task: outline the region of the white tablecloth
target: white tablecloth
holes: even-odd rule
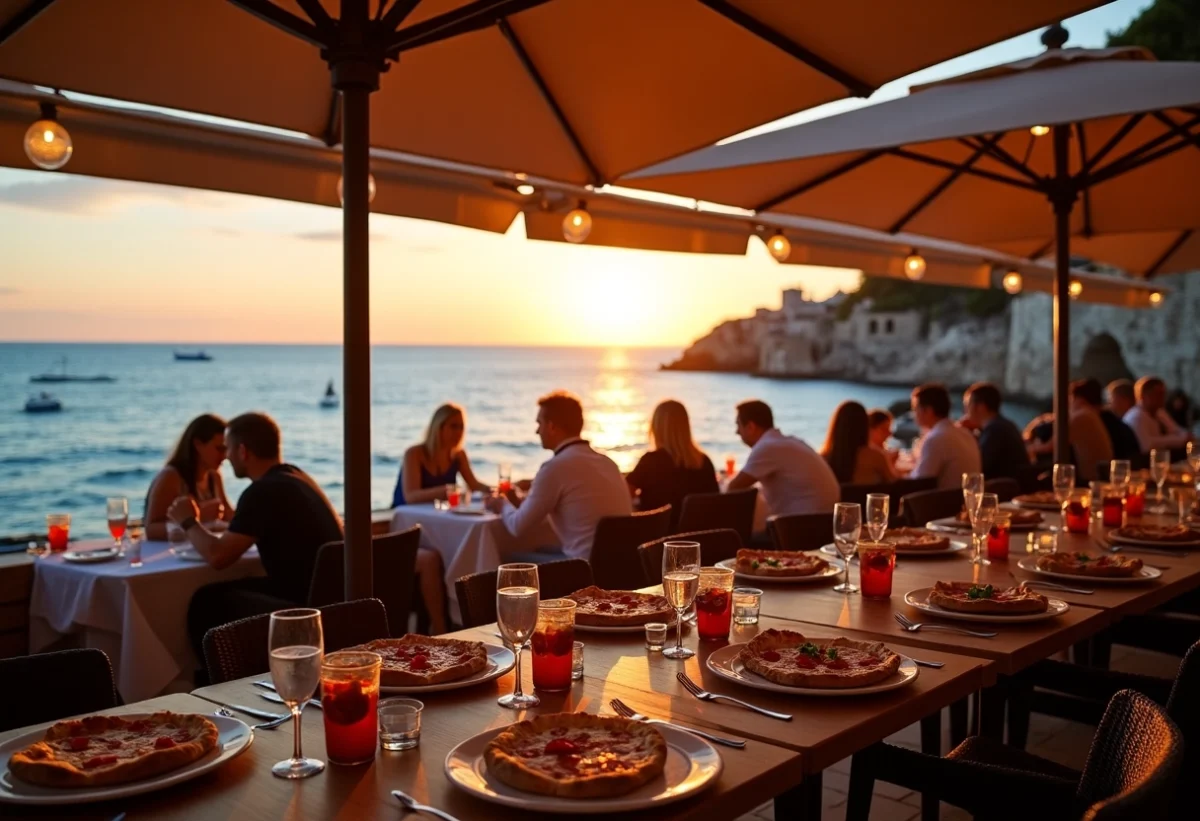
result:
[[[204,563],[183,561],[171,554],[168,542],[143,542],[143,567],[134,569],[122,557],[106,563],[86,564],[65,562],[60,554],[51,554],[36,560],[30,610],[30,652],[39,652],[61,646],[93,646],[109,654],[119,691],[127,703],[159,696],[176,678],[189,680],[198,663],[189,643],[185,618],[192,594],[203,585],[264,574],[256,549],[252,549],[229,568],[218,572]],[[75,543],[71,549],[104,546],[109,540]]]
[[[398,532],[420,524],[422,531],[421,546],[435,550],[441,555],[444,566],[447,595],[452,619],[461,620],[454,584],[459,577],[473,573],[494,570],[503,562],[502,553],[514,551],[532,551],[557,544],[556,537],[548,522],[544,521],[518,541],[510,534],[498,515],[484,512],[480,515],[465,515],[435,509],[431,503],[396,507],[391,529]]]

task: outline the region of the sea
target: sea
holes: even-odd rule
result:
[[[51,344],[0,343],[0,536],[43,532],[47,513],[71,513],[73,538],[105,535],[105,501],[112,496],[129,497],[131,515],[140,516],[149,484],[189,420],[206,411],[228,418],[250,410],[268,412],[282,427],[284,458],[312,474],[340,510],[344,496],[341,410],[320,408],[319,402],[330,379],[341,394],[341,347],[334,345],[204,345],[212,361],[175,361],[176,346],[151,344]],[[906,399],[910,389],[833,381],[766,379],[740,374],[663,371],[659,366],[679,356],[676,349],[376,346],[372,353],[372,501],[374,509],[389,507],[403,452],[421,439],[434,408],[449,400],[467,408],[466,450],[479,479],[494,484],[499,463],[512,463],[515,477],[530,477],[548,456],[535,437],[536,398],[552,390],[565,389],[580,395],[585,409],[585,437],[629,471],[647,448],[648,419],[657,402],[672,397],[688,406],[695,438],[717,465],[730,455],[740,464],[748,451],[734,433],[735,404],[750,397],[770,403],[779,428],[820,447],[832,412],[841,401],[854,399],[873,409]],[[64,357],[68,374],[113,376],[111,383],[30,384],[31,375],[62,370]],[[22,411],[27,398],[45,389],[63,402],[61,413],[32,414]],[[222,471],[232,500],[247,486],[225,464]],[[1007,406],[1005,413],[1021,425],[1033,416],[1033,408]]]

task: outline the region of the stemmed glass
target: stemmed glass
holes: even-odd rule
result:
[[[1052,486],[1055,498],[1061,512],[1064,505],[1070,498],[1076,484],[1076,467],[1072,464],[1060,463],[1062,464],[1054,464],[1052,472]],[[1065,513],[1061,513],[1060,532],[1065,531],[1066,527]]]
[[[1123,495],[1131,479],[1132,471],[1131,462],[1128,460],[1117,460],[1115,459],[1110,461],[1110,483],[1120,488]]]
[[[106,506],[107,526],[114,540],[114,547],[120,551],[122,540],[128,525],[128,500],[124,497],[107,498]]]
[[[994,523],[999,506],[997,493],[981,493],[979,497],[979,504],[975,515],[972,520],[973,557],[970,561],[975,564],[990,565],[990,561],[986,556],[983,549],[989,532]]]
[[[323,638],[321,616],[319,610],[304,608],[278,611],[271,613],[269,631],[269,665],[274,689],[292,713],[294,724],[294,750],[292,758],[279,762],[272,767],[273,776],[290,779],[308,778],[325,770],[325,762],[303,757],[301,743],[301,710],[315,692],[319,683],[323,658]]]
[[[984,492],[985,484],[984,473],[962,473],[962,487],[964,499],[964,504],[969,520],[973,522],[979,503],[979,497]]]
[[[498,699],[498,705],[511,709],[523,709],[540,705],[540,700],[535,694],[524,694],[522,687],[521,653],[524,645],[534,631],[537,621],[539,597],[538,565],[531,563],[510,563],[500,565],[497,577],[497,620],[500,633],[511,646],[516,657],[514,691]]]
[[[869,493],[866,498],[866,521],[865,526],[872,541],[877,542],[881,541],[886,532],[888,526],[890,510],[890,496],[885,493]]]
[[[850,560],[856,549],[862,526],[862,509],[858,503],[836,503],[833,515],[833,533],[835,548],[842,557],[845,565],[845,581],[832,589],[848,595],[860,589],[850,582]]]
[[[1193,440],[1188,442],[1186,446],[1187,461],[1193,474],[1200,474],[1200,444]]]
[[[674,541],[664,543],[663,548],[662,571],[664,595],[677,614],[677,640],[675,646],[664,649],[661,654],[668,659],[685,660],[695,655],[694,650],[682,647],[682,632],[685,612],[692,606],[698,592],[700,563],[700,543],[691,541]]]
[[[1171,452],[1166,449],[1151,449],[1150,454],[1150,473],[1157,486],[1156,495],[1156,508],[1160,513],[1163,509],[1163,486],[1169,474],[1171,462]]]
[[[502,494],[506,493],[512,489],[512,464],[506,462],[498,464],[498,480],[497,491]]]

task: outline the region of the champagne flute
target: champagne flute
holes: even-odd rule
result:
[[[1060,532],[1066,529],[1066,523],[1064,509],[1064,504],[1068,502],[1076,484],[1076,465],[1065,463],[1060,463],[1053,466],[1052,475],[1052,487],[1060,512]]]
[[[984,492],[985,484],[985,476],[981,473],[962,473],[962,487],[964,499],[964,505],[969,518],[972,522],[979,503],[979,496]]]
[[[114,545],[116,549],[120,550],[122,546],[122,540],[128,525],[128,500],[124,497],[113,497],[106,500],[106,512],[108,529],[114,540]]]
[[[540,705],[540,700],[535,694],[524,694],[522,686],[521,654],[525,643],[536,627],[539,599],[539,582],[537,565],[533,563],[510,563],[500,565],[497,577],[497,622],[502,637],[510,643],[516,658],[514,692],[498,699],[498,705],[511,709],[523,709]]]
[[[999,508],[998,495],[993,493],[981,493],[976,515],[972,520],[973,557],[970,562],[981,565],[990,565],[990,560],[986,558],[983,548],[990,530],[994,523]]]
[[[693,650],[682,647],[682,632],[685,612],[692,606],[698,592],[700,561],[700,543],[690,541],[672,541],[664,543],[662,570],[664,595],[671,606],[676,610],[677,626],[677,640],[675,646],[664,649],[661,654],[668,659],[684,660],[695,655]]]
[[[845,565],[845,581],[835,586],[834,590],[848,595],[860,589],[850,582],[850,561],[856,549],[862,526],[862,509],[858,503],[836,503],[833,515],[833,532],[835,548],[842,557]]]
[[[1157,485],[1156,496],[1156,508],[1160,513],[1163,509],[1163,486],[1169,474],[1171,462],[1171,452],[1166,449],[1151,449],[1150,454],[1150,468],[1151,476]]]
[[[292,713],[294,724],[294,750],[292,758],[275,764],[271,771],[277,778],[300,779],[315,775],[326,769],[323,761],[303,757],[301,743],[302,709],[315,692],[320,681],[323,652],[323,640],[321,616],[319,610],[304,608],[276,611],[271,614],[269,632],[269,665],[274,689]]]
[[[886,532],[888,526],[890,509],[890,496],[885,493],[871,493],[866,496],[866,527],[872,541],[877,542],[881,541]]]
[[[1195,474],[1200,474],[1200,444],[1193,440],[1187,442],[1186,448],[1187,460],[1192,473]]]
[[[1123,495],[1131,479],[1132,473],[1131,462],[1128,460],[1117,460],[1115,459],[1110,461],[1110,483],[1121,489]]]

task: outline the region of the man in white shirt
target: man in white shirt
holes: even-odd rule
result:
[[[1183,448],[1192,437],[1190,432],[1179,426],[1165,410],[1166,388],[1162,379],[1151,375],[1140,379],[1135,386],[1136,404],[1125,413],[1123,420],[1134,432],[1137,437],[1142,453],[1147,453],[1153,449],[1168,449]]]
[[[919,454],[910,478],[936,478],[938,489],[961,488],[962,473],[981,472],[981,453],[974,436],[968,431],[954,424],[949,418],[951,404],[948,391],[941,384],[929,384],[918,387],[912,394],[911,403],[914,420],[925,433],[919,443]]]
[[[568,557],[590,559],[597,522],[603,517],[632,515],[632,506],[629,490],[616,464],[606,456],[592,449],[587,441],[580,438],[583,427],[582,406],[577,398],[565,392],[555,392],[538,400],[537,430],[542,446],[554,452],[554,456],[540,467],[527,495],[522,498],[515,490],[508,491],[506,498],[495,497],[488,500],[488,508],[502,516],[505,527],[518,540],[544,519],[548,519],[561,545],[561,552],[544,550],[505,557],[542,562]]]
[[[831,512],[840,495],[840,487],[837,478],[823,457],[799,438],[784,435],[775,427],[771,407],[758,400],[749,400],[737,406],[737,431],[743,442],[752,449],[743,469],[728,483],[727,492],[747,488],[759,483],[768,515],[787,515]]]

